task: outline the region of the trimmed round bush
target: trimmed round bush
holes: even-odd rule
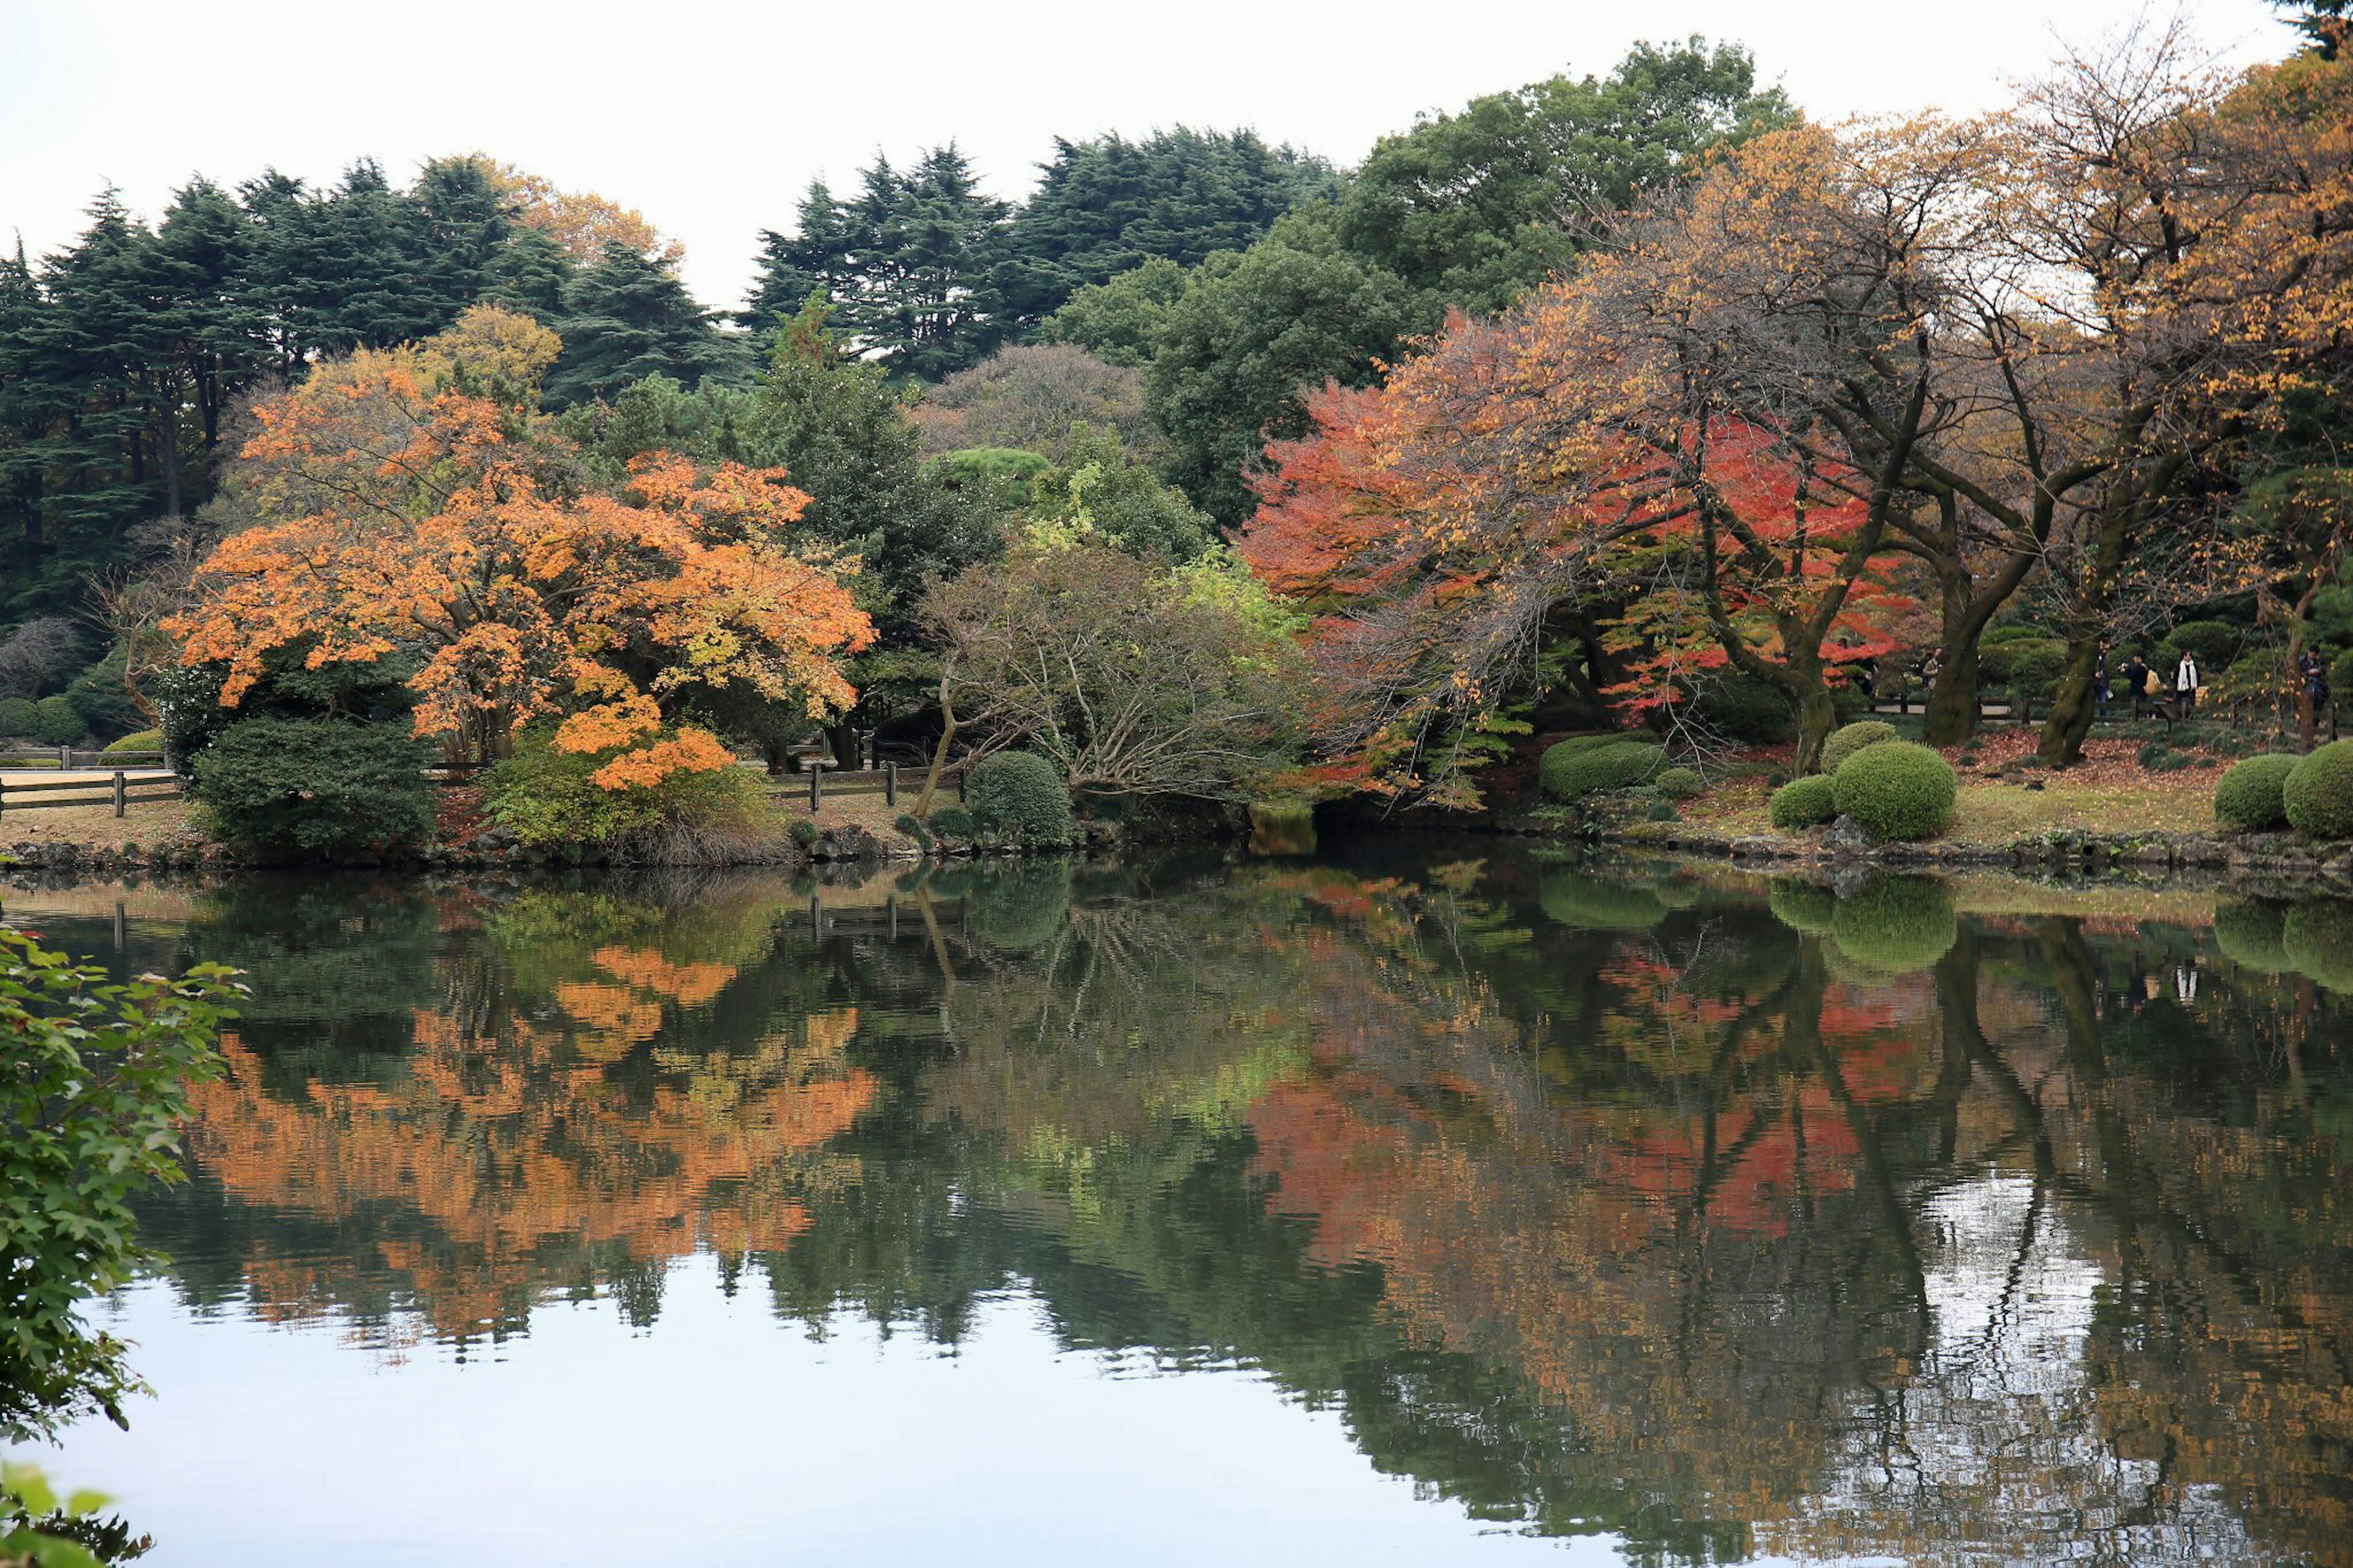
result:
[[[1824,934],[1832,929],[1839,900],[1830,889],[1797,878],[1777,878],[1772,881],[1767,897],[1770,912],[1785,925],[1797,931],[1809,934]]]
[[[0,738],[30,738],[34,735],[37,721],[37,704],[30,700],[21,697],[0,698]]]
[[[2300,759],[2291,754],[2267,753],[2246,758],[2227,770],[2217,784],[2212,803],[2217,824],[2226,831],[2245,833],[2283,826],[2288,821],[2284,798],[2284,784]]]
[[[1542,759],[1539,771],[1542,792],[1554,800],[1570,804],[1598,791],[1627,787],[1645,782],[1665,767],[1665,749],[1654,743],[1631,741],[1570,751],[1567,742],[1547,749]]]
[[[146,752],[159,753],[164,750],[163,733],[160,729],[149,729],[125,735],[109,743],[103,750],[109,755]]]
[[[404,725],[363,725],[342,721],[254,718],[232,723],[195,763],[193,792],[227,838],[267,847],[327,853],[383,849],[423,839],[434,827],[434,787],[423,775],[431,753]]]
[[[52,696],[37,703],[33,731],[35,738],[46,744],[62,746],[73,744],[87,732],[87,726],[80,714],[64,696]]]
[[[1846,725],[1835,731],[1825,740],[1820,753],[1818,771],[1824,774],[1834,774],[1841,763],[1864,746],[1899,738],[1895,726],[1883,721],[1868,720]]]
[[[2282,927],[2281,948],[2289,965],[2332,991],[2353,992],[2353,900],[2328,899],[2299,903],[2287,910]]]
[[[1643,931],[1661,922],[1667,914],[1667,907],[1651,889],[1596,878],[1566,869],[1546,874],[1539,886],[1539,905],[1547,917],[1572,929],[1605,931]]]
[[[2353,837],[2353,738],[2325,744],[2296,761],[2281,786],[2285,818],[2299,832],[2313,838],[2335,840]]]
[[[1958,929],[1952,891],[1944,883],[1927,877],[1894,877],[1879,880],[1851,898],[1840,900],[1832,917],[1831,936],[1843,954],[1863,968],[1887,973],[1901,973],[1929,968],[1955,944]]]
[[[963,806],[951,804],[935,806],[928,817],[929,826],[933,832],[944,838],[968,840],[977,837],[979,829],[972,815]]]
[[[1901,741],[1883,741],[1865,746],[1844,760],[1832,778],[1836,814],[1850,816],[1882,839],[1914,840],[1933,837],[1951,825],[1957,787],[1957,774],[1938,752],[1925,745]]]
[[[2214,938],[2222,955],[2235,963],[2267,973],[2277,973],[2293,967],[2283,946],[2285,910],[2281,906],[2256,900],[2219,905],[2214,915]]]
[[[1775,828],[1792,829],[1819,826],[1832,821],[1837,814],[1832,779],[1829,775],[1816,774],[1796,779],[1773,793],[1768,803],[1769,820]]]
[[[1705,783],[1696,770],[1687,767],[1677,766],[1663,769],[1652,782],[1653,785],[1671,800],[1690,799],[1704,792]]]
[[[1067,844],[1074,835],[1069,792],[1063,777],[1047,759],[1031,752],[1008,752],[987,758],[973,770],[967,790],[967,805],[981,831],[1015,837],[1026,844],[1052,845]]]

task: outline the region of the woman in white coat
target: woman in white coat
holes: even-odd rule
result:
[[[2176,673],[2175,683],[2178,703],[2185,713],[2196,708],[2200,683],[2200,672],[2192,654],[2185,650],[2181,658]]]

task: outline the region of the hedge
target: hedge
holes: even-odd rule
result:
[[[1863,746],[1899,738],[1895,726],[1883,721],[1866,720],[1844,726],[1833,731],[1823,742],[1817,772],[1833,775],[1843,761]]]
[[[37,705],[33,733],[36,739],[48,745],[68,746],[80,740],[87,732],[87,725],[81,715],[64,696],[54,696],[40,700]]]
[[[1838,815],[1850,816],[1882,839],[1921,840],[1941,832],[1952,823],[1958,776],[1939,753],[1925,745],[1901,741],[1883,741],[1864,747],[1845,760],[1833,776],[1833,802]]]
[[[164,750],[163,734],[161,729],[150,729],[125,735],[109,743],[103,750],[109,755],[133,752],[160,752]]]
[[[1646,781],[1664,768],[1666,750],[1654,743],[1629,741],[1623,743],[1569,750],[1570,742],[1547,749],[1539,765],[1542,792],[1555,800],[1571,804],[1596,791],[1630,786]]]
[[[1836,816],[1833,782],[1829,775],[1816,774],[1797,779],[1774,792],[1768,803],[1769,820],[1775,828],[1790,829],[1817,826],[1832,821]]]
[[[22,697],[0,698],[0,738],[32,738],[38,721],[36,702]]]
[[[1008,752],[988,757],[973,769],[966,794],[967,805],[981,831],[1015,837],[1027,844],[1059,845],[1070,843],[1074,834],[1069,791],[1062,774],[1043,757],[1030,752]]]
[[[2229,768],[2218,782],[2212,801],[2217,824],[2226,831],[2244,833],[2283,826],[2288,820],[2283,794],[2285,781],[2300,759],[2292,754],[2266,753],[2246,758]]]
[[[2286,776],[2282,788],[2284,808],[2288,822],[2301,833],[2315,838],[2334,840],[2353,837],[2353,738],[2327,743],[2297,760]]]

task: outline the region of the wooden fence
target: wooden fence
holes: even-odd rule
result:
[[[810,814],[815,815],[828,796],[882,794],[886,805],[897,805],[902,789],[919,795],[928,769],[909,767],[902,775],[898,763],[886,763],[878,768],[856,771],[839,771],[814,767],[806,773],[806,783],[772,784],[772,793],[778,796],[804,798]],[[963,769],[952,768],[942,774],[942,788],[952,787],[959,803],[965,799],[965,776]]]
[[[46,746],[27,749],[0,750],[0,769],[34,767],[84,770],[161,766],[166,761],[163,752],[115,752]]]
[[[142,773],[134,775],[119,769],[99,778],[37,780],[29,783],[0,778],[0,820],[24,811],[49,808],[112,805],[114,817],[123,817],[129,805],[181,798],[181,780],[170,773]]]

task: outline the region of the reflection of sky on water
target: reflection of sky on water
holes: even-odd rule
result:
[[[2264,1554],[2212,1488],[2173,1498],[2155,1460],[2121,1457],[2101,1422],[2084,1356],[2105,1279],[2069,1229],[2066,1213],[2024,1175],[1988,1171],[1927,1197],[1917,1230],[1933,1335],[1916,1376],[1857,1414],[1842,1467],[1812,1510],[1821,1519],[1907,1511],[1926,1520],[1977,1520],[1987,1528],[1949,1537],[2003,1542],[2003,1556],[1926,1552],[1910,1561],[2260,1561]],[[2164,1495],[2170,1505],[2156,1528],[2136,1521]]]
[[[129,1291],[111,1316],[162,1397],[132,1406],[131,1433],[89,1423],[38,1462],[75,1485],[100,1478],[126,1513],[158,1540],[154,1568],[628,1562],[822,1564],[1206,1564],[1601,1563],[1618,1559],[1601,1541],[1549,1542],[1496,1531],[1372,1468],[1331,1413],[1306,1410],[1248,1371],[1151,1376],[1145,1360],[1059,1352],[1034,1300],[1012,1293],[990,1299],[958,1352],[843,1316],[821,1342],[777,1322],[760,1291],[726,1296],[707,1254],[674,1266],[658,1325],[633,1332],[605,1301],[542,1307],[529,1332],[461,1363],[428,1338],[402,1355],[351,1344],[340,1325],[269,1326],[234,1311],[194,1321],[157,1283]]]

